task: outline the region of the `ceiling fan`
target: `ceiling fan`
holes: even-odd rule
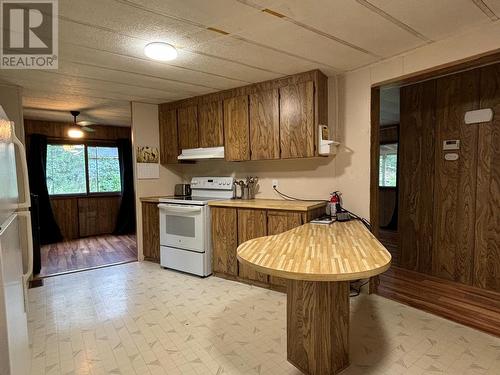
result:
[[[75,127],[78,126],[79,126],[82,131],[89,132],[95,132],[95,129],[94,129],[89,126],[93,125],[93,123],[89,121],[77,121],[77,117],[80,115],[80,111],[70,111],[70,112],[74,119],[74,123]]]

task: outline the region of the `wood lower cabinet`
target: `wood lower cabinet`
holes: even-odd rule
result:
[[[159,113],[159,125],[160,147],[160,160],[161,164],[173,164],[178,163],[179,148],[178,143],[177,114],[177,110],[175,109],[167,110],[160,106]]]
[[[142,224],[143,252],[144,260],[151,261],[158,263],[160,262],[160,240],[159,229],[160,231],[159,222],[159,212],[158,203],[150,202],[142,202]]]
[[[258,209],[211,207],[212,233],[213,257],[213,273],[217,276],[233,279],[281,291],[286,291],[285,279],[270,276],[256,271],[251,267],[242,264],[237,261],[237,245],[254,238],[281,233],[299,226],[315,217],[319,216],[320,212],[324,212],[324,207],[306,212],[284,211]]]
[[[187,106],[189,107],[179,108],[177,112],[178,142],[180,150],[186,149],[199,148],[198,115],[198,106]]]
[[[279,105],[279,93],[277,89],[258,92],[250,95],[250,136],[251,160],[280,159],[280,128]]]
[[[198,131],[199,135],[199,147],[205,148],[206,147],[216,147],[224,145],[223,118],[223,106],[221,100],[200,104],[198,106],[198,123],[199,127]]]
[[[311,157],[315,155],[315,128],[314,105],[314,81],[309,81],[303,83],[293,84],[280,88],[280,136],[281,158],[296,158]]]
[[[224,100],[224,121],[225,153],[225,159],[228,161],[239,161],[250,160],[249,126],[249,110],[248,106],[249,100],[247,95],[235,97]]]
[[[268,235],[275,235],[292,229],[301,225],[305,223],[303,216],[304,215],[300,213],[281,211],[268,211],[267,216],[267,231]],[[270,284],[282,288],[286,288],[286,279],[274,276],[270,276],[269,279]]]
[[[268,235],[267,234],[267,230],[266,223],[267,219],[265,210],[243,209],[238,209],[238,245],[251,239]],[[250,280],[266,283],[268,282],[268,275],[258,272],[252,267],[239,263],[238,266],[239,267],[238,272],[239,277]]]
[[[236,250],[238,242],[237,235],[237,209],[233,208],[229,208],[211,207],[212,242],[213,246],[212,251],[212,266],[214,274],[221,273],[235,278],[238,274],[238,264],[236,254]]]

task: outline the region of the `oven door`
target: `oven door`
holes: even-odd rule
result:
[[[161,246],[167,246],[201,252],[205,252],[205,227],[204,223],[205,219],[205,206],[165,204],[159,204],[160,220],[160,242]]]

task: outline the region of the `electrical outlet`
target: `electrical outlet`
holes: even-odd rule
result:
[[[277,179],[273,179],[272,182],[273,189],[274,188],[278,188],[279,186],[278,180]]]

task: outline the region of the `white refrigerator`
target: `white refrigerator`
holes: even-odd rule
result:
[[[14,125],[7,117],[0,105],[0,375],[23,375],[28,374],[30,367],[30,353],[27,322],[27,284],[33,268],[30,209],[30,199],[25,150],[23,145],[15,136]],[[20,196],[18,186],[18,178],[22,181],[24,193]],[[16,153],[20,162],[16,164]]]

